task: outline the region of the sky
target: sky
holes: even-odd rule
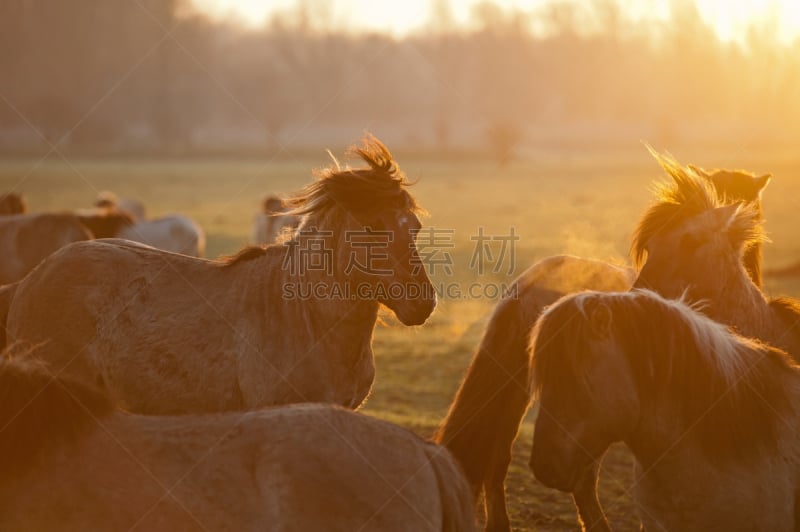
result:
[[[310,4],[322,10],[334,26],[388,32],[397,35],[402,35],[419,28],[430,20],[432,0],[304,0]],[[736,40],[752,21],[773,20],[780,40],[788,42],[800,36],[800,0],[696,0],[700,13],[724,41]],[[192,0],[198,8],[219,18],[232,17],[247,25],[258,26],[275,12],[293,8],[298,0]],[[665,18],[669,12],[669,0],[618,0],[631,17]],[[455,22],[463,26],[468,24],[474,7],[481,0],[450,0],[450,5]],[[554,0],[492,0],[496,4],[507,9],[518,9],[529,12]]]

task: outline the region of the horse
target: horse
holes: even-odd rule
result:
[[[571,256],[553,256],[537,262],[520,275],[508,292],[514,296],[506,297],[495,306],[484,335],[446,416],[434,436],[434,441],[447,447],[459,461],[471,485],[474,501],[484,492],[486,531],[498,532],[511,530],[505,500],[505,477],[511,461],[511,448],[529,404],[527,347],[529,334],[542,309],[566,293],[592,288],[613,291],[628,290],[636,275],[628,268],[601,261]]]
[[[12,283],[21,279],[50,254],[71,243],[92,239],[93,235],[77,216],[66,213],[62,214],[21,214],[0,216],[0,278],[0,285]]]
[[[331,405],[307,404],[276,407],[253,412],[180,416],[146,416],[120,412],[109,398],[84,383],[53,375],[30,357],[0,360],[0,462],[4,471],[0,483],[0,530],[143,530],[162,531],[185,530],[303,530],[416,532],[421,531],[474,532],[475,522],[468,486],[450,452],[396,425]]]
[[[27,205],[24,199],[21,195],[12,192],[8,192],[0,195],[0,216],[5,215],[23,214],[27,212]]]
[[[108,236],[138,242],[159,249],[201,258],[205,255],[206,237],[202,228],[193,220],[182,214],[171,214],[153,219],[146,219],[144,205],[137,200],[124,198],[120,200],[113,192],[104,191],[99,194],[95,204],[97,208],[114,210],[127,213],[131,216],[135,223],[121,229],[116,234]]]
[[[530,267],[513,284],[510,293],[515,295],[499,302],[493,312],[484,335],[446,416],[434,436],[435,441],[448,447],[465,469],[476,499],[484,493],[487,532],[506,532],[511,529],[506,508],[504,482],[511,459],[512,445],[530,403],[527,385],[528,375],[528,336],[542,310],[564,295],[582,290],[625,291],[636,281],[637,271],[629,267],[566,255],[546,258]],[[758,176],[742,171],[716,170],[702,174],[714,187],[720,203],[729,199],[754,203],[759,214],[761,193],[769,181],[769,176]],[[610,531],[600,507],[595,488],[597,476],[580,485],[580,490],[573,494],[582,524],[596,532]],[[761,241],[756,241],[750,247],[745,259],[754,282],[760,283]]]
[[[694,165],[690,164],[686,166],[697,175],[712,183],[717,193],[722,196],[721,200],[726,203],[734,203],[740,201],[752,204],[756,210],[759,219],[763,218],[761,198],[764,189],[768,184],[771,178],[771,174],[757,175],[745,170],[738,170],[716,169],[710,171]],[[761,270],[762,254],[761,242],[755,242],[746,249],[744,253],[743,264],[754,284],[759,288],[763,288],[763,279]]]
[[[163,250],[195,257],[203,257],[205,253],[206,240],[205,233],[201,227],[191,219],[181,214],[171,214],[153,219],[138,221],[134,224],[121,230],[115,237],[137,242]]]
[[[295,230],[300,221],[300,217],[288,213],[290,207],[287,202],[280,197],[275,195],[267,195],[262,202],[262,212],[258,213],[255,218],[253,224],[252,240],[257,245],[267,245],[277,242],[284,230]]]
[[[378,139],[367,135],[362,146],[351,148],[368,166],[360,168],[328,168],[292,199],[294,211],[304,217],[295,240],[280,245],[247,248],[226,260],[210,261],[162,251],[124,240],[113,239],[74,244],[54,254],[17,286],[7,313],[8,343],[18,341],[41,346],[35,354],[55,368],[102,387],[125,409],[136,413],[171,414],[248,409],[295,402],[328,402],[356,409],[366,398],[375,376],[372,337],[380,306],[385,304],[404,325],[422,325],[435,308],[436,295],[413,241],[421,226],[416,214],[421,209],[407,189],[409,183],[387,149]]]
[[[134,225],[134,218],[127,212],[114,209],[90,209],[76,211],[75,214],[80,222],[92,233],[93,237],[99,239],[115,237]]]
[[[769,300],[750,277],[742,262],[742,251],[765,240],[760,213],[753,204],[725,204],[691,167],[681,166],[673,157],[653,153],[671,180],[659,186],[656,202],[647,209],[638,223],[633,236],[632,252],[639,271],[634,287],[652,289],[670,299],[685,295],[692,301],[706,301],[708,313],[713,319],[735,328],[740,334],[767,342],[786,351],[800,361],[800,307],[793,299],[782,297]]]
[[[145,208],[142,202],[136,199],[130,198],[118,198],[116,194],[110,191],[100,191],[95,202],[95,207],[102,208],[111,208],[127,212],[136,222],[141,221],[146,219]]]
[[[538,480],[551,488],[571,492],[613,442],[623,441],[636,457],[633,497],[645,529],[672,531],[740,530],[794,531],[800,524],[795,512],[800,488],[800,445],[797,430],[800,418],[796,405],[800,399],[800,369],[787,353],[761,342],[738,335],[679,300],[669,300],[645,289],[619,293],[588,292],[566,296],[543,312],[531,336],[532,391],[540,403],[529,466]]]

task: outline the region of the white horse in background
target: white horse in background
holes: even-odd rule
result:
[[[95,203],[96,207],[117,209],[129,213],[135,220],[134,224],[121,230],[115,237],[142,243],[160,249],[191,256],[202,257],[205,253],[206,239],[204,230],[195,222],[183,214],[172,214],[152,219],[147,219],[143,204],[137,200],[125,198],[120,199],[112,192],[104,191],[99,194]]]

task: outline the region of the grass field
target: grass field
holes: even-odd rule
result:
[[[630,233],[640,213],[651,199],[649,184],[662,174],[643,148],[627,153],[584,155],[541,155],[503,167],[482,159],[456,161],[395,153],[401,165],[411,178],[420,179],[412,191],[430,214],[422,223],[438,229],[452,230],[452,248],[442,249],[452,255],[452,274],[433,272],[434,282],[475,283],[509,283],[533,261],[556,253],[569,253],[622,262],[626,260]],[[151,216],[182,211],[197,220],[207,231],[209,257],[232,253],[248,242],[251,221],[265,192],[293,190],[310,180],[310,169],[328,164],[322,149],[319,157],[285,158],[278,160],[74,160],[69,163],[57,158],[40,163],[32,160],[0,160],[0,191],[15,189],[25,195],[32,211],[55,211],[89,207],[100,190],[114,190],[119,196],[141,198]],[[400,326],[388,314],[374,336],[378,375],[365,411],[429,435],[444,415],[480,337],[494,302],[490,297],[443,299],[426,325],[411,329]],[[738,151],[732,153],[674,154],[686,162],[714,166],[743,167],[758,172],[771,172],[775,175],[765,194],[764,208],[772,243],[765,247],[765,263],[768,268],[800,261],[800,246],[795,218],[800,205],[800,156]],[[514,530],[575,530],[577,525],[570,498],[537,483],[527,468],[534,412],[530,412],[521,430],[507,487]],[[614,448],[605,461],[601,493],[607,512],[619,530],[634,530],[636,521],[626,490],[630,483],[631,459],[623,448]],[[512,226],[519,238],[514,259],[515,271],[479,274],[468,266],[475,246],[471,239],[482,226],[485,235],[507,236]],[[773,294],[800,295],[800,282],[767,280],[767,290]]]

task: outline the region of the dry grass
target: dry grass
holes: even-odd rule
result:
[[[534,260],[560,252],[623,261],[627,255],[629,232],[650,198],[648,183],[659,177],[657,165],[640,149],[628,154],[585,157],[545,157],[500,168],[490,162],[477,160],[462,162],[397,156],[411,177],[420,179],[413,191],[431,214],[425,225],[454,230],[453,277],[437,272],[435,282],[482,283],[508,282]],[[251,221],[264,192],[293,190],[309,180],[311,168],[328,163],[321,149],[319,158],[281,161],[166,161],[162,160],[62,161],[0,161],[0,192],[14,188],[24,193],[33,211],[66,210],[90,206],[98,191],[107,189],[143,200],[151,216],[175,211],[191,215],[207,230],[209,256],[232,253],[247,242]],[[425,327],[408,329],[395,324],[389,316],[376,333],[377,379],[365,410],[429,435],[443,416],[482,333],[493,300],[483,299],[444,300]],[[800,261],[800,245],[793,220],[800,205],[800,160],[737,153],[712,159],[675,154],[702,165],[727,165],[776,174],[765,198],[766,225],[774,243],[767,246],[765,255],[767,267]],[[521,429],[508,482],[510,509],[515,530],[575,530],[575,514],[569,497],[539,485],[526,468],[532,435],[531,411]],[[487,235],[505,235],[513,225],[519,237],[515,272],[480,276],[468,267],[474,244],[470,240],[481,225]],[[610,517],[624,531],[636,525],[626,488],[630,485],[631,457],[623,448],[613,448],[606,460],[601,492]],[[799,295],[800,282],[769,282],[769,292]]]

